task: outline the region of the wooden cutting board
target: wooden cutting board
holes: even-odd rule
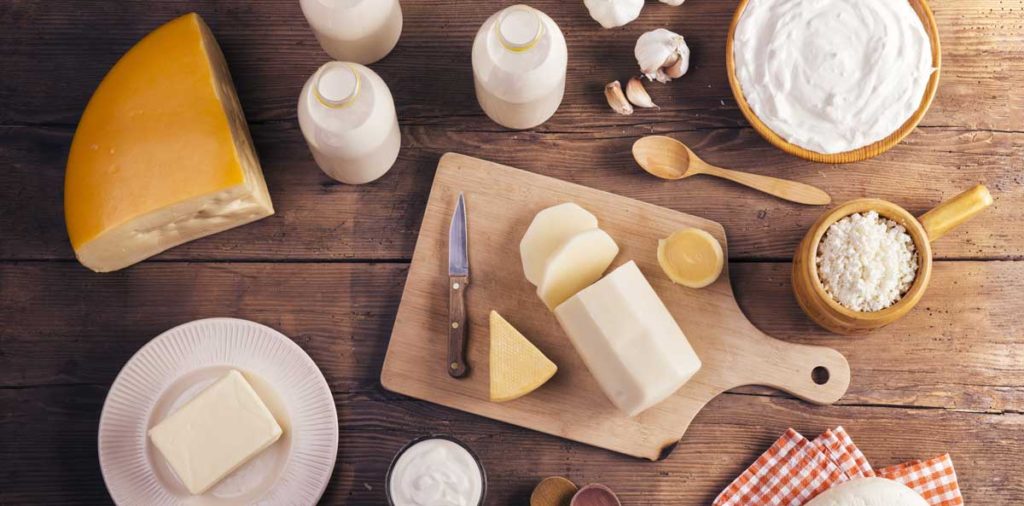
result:
[[[837,401],[849,386],[850,372],[846,359],[833,349],[787,343],[767,336],[749,322],[736,303],[728,277],[728,265],[719,281],[699,291],[673,284],[662,272],[655,257],[658,240],[683,227],[697,227],[714,234],[728,254],[724,229],[718,223],[605,192],[457,154],[445,154],[437,170],[381,375],[382,385],[390,391],[625,454],[653,460],[666,457],[682,437],[693,418],[715,395],[743,385],[765,385],[782,390],[813,403],[828,404]],[[674,396],[632,419],[618,411],[604,395],[556,321],[523,275],[518,248],[520,240],[537,211],[571,200],[596,215],[602,228],[614,238],[622,250],[611,268],[634,259],[681,326],[704,364],[702,370]],[[489,337],[488,314],[496,309],[560,367],[554,378],[538,390],[518,400],[500,404],[489,402]],[[469,316],[468,377],[453,380],[447,373],[448,299],[447,238],[450,221],[459,192],[464,192],[467,205],[471,279],[466,298]]]

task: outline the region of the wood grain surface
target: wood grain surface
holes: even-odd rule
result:
[[[295,101],[304,80],[326,59],[293,0],[4,0],[0,7],[0,290],[0,504],[107,504],[96,455],[96,429],[104,394],[121,366],[148,340],[176,324],[208,316],[235,316],[271,325],[296,340],[322,368],[336,398],[341,426],[340,458],[323,504],[383,504],[383,476],[392,454],[409,440],[428,432],[449,432],[472,445],[488,467],[491,504],[523,504],[543,476],[564,475],[581,485],[598,481],[614,488],[626,504],[705,504],[789,426],[810,435],[843,424],[876,467],[951,452],[968,504],[1009,505],[1024,502],[1020,457],[1024,446],[1024,259],[1024,89],[1024,0],[932,0],[943,46],[943,74],[936,101],[920,127],[901,144],[877,159],[840,167],[807,163],[770,147],[745,122],[727,85],[723,47],[735,1],[691,0],[678,9],[650,0],[639,20],[619,30],[603,30],[590,19],[580,1],[532,0],[564,27],[571,55],[566,101],[551,121],[533,131],[509,132],[488,121],[474,101],[468,52],[476,29],[507,1],[406,0],[404,36],[393,54],[374,66],[395,92],[404,145],[396,168],[376,184],[354,188],[335,183],[316,168],[295,123]],[[649,463],[389,393],[377,382],[438,158],[447,151],[462,152],[707,218],[723,224],[729,237],[731,274],[740,306],[759,329],[790,342],[830,346],[846,354],[855,373],[848,393],[835,407],[815,407],[769,390],[745,387],[718,397],[698,416],[671,459]],[[62,190],[65,159],[78,116],[105,72],[134,42],[160,24],[191,9],[202,13],[225,50],[279,214],[269,219],[189,244],[120,273],[97,276],[74,262],[63,225]],[[821,210],[781,202],[712,178],[657,182],[636,167],[628,151],[636,137],[658,133],[682,139],[711,164],[809,183],[827,190],[838,203],[860,197],[884,198],[918,215],[977,182],[990,186],[995,206],[933,245],[936,261],[929,291],[909,317],[868,336],[842,339],[816,327],[798,309],[789,288],[792,251]],[[694,53],[691,72],[677,83],[647,87],[662,109],[621,117],[606,108],[603,85],[636,73],[631,49],[640,32],[663,26],[683,33]]]

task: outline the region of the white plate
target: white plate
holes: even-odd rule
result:
[[[98,449],[101,468],[107,487],[116,504],[139,505],[187,504],[192,505],[265,504],[315,505],[329,482],[338,452],[338,419],[333,397],[323,376],[311,358],[289,338],[268,327],[246,320],[216,318],[194,321],[166,331],[141,348],[122,369],[108,393],[100,419]],[[285,430],[280,440],[204,494],[192,497],[149,441],[146,431],[231,369],[241,370]]]

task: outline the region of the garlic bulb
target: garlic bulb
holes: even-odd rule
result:
[[[657,29],[640,35],[635,48],[635,55],[642,71],[648,79],[666,83],[685,74],[689,67],[690,51],[683,37],[666,29]]]
[[[685,0],[659,0],[663,3],[673,6],[679,6],[683,4]]]
[[[613,28],[622,26],[631,22],[638,17],[644,5],[644,0],[584,0],[584,3],[588,10],[592,18],[599,22],[605,28]]]

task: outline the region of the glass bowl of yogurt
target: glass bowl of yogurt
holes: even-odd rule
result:
[[[486,473],[481,460],[467,445],[451,436],[441,435],[431,435],[415,439],[401,449],[392,461],[386,476],[386,492],[389,506],[482,506],[486,497],[487,485]]]
[[[733,19],[727,40],[727,69],[730,85],[740,110],[755,129],[772,144],[786,152],[815,162],[844,163],[869,159],[894,147],[915,129],[931,105],[938,85],[942,54],[935,18],[926,0],[741,0]]]

